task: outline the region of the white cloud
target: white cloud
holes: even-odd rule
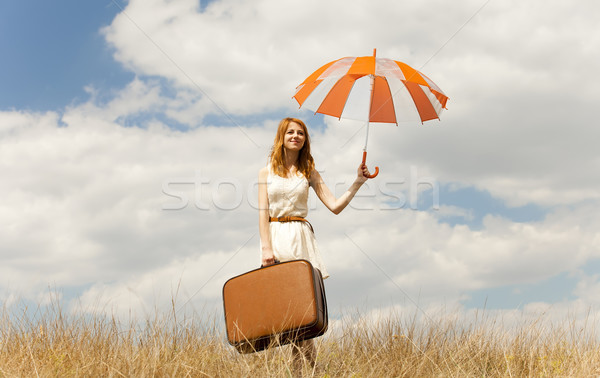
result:
[[[277,121],[261,115],[283,108],[315,125],[316,121],[305,112],[294,113],[291,97],[295,86],[322,63],[347,55],[368,55],[375,46],[380,54],[404,60],[417,67],[427,61],[483,3],[430,1],[401,4],[391,1],[376,7],[365,1],[346,7],[344,2],[216,1],[199,13],[197,1],[133,0],[103,33],[115,50],[115,57],[139,76],[103,104],[91,87],[89,102],[71,105],[64,112],[32,113],[20,111],[0,113],[0,213],[3,262],[0,269],[2,300],[15,300],[14,291],[33,299],[50,284],[83,288],[82,304],[110,308],[168,306],[173,289],[181,284],[180,299],[216,303],[220,284],[230,276],[258,266],[258,246],[254,184],[258,170],[265,162]],[[491,2],[422,69],[451,96],[443,121],[421,125],[372,126],[368,163],[381,166],[381,174],[342,215],[334,217],[313,197],[314,208],[310,215],[330,273],[331,304],[356,307],[367,297],[378,303],[393,299],[456,303],[470,291],[519,283],[538,282],[565,272],[575,272],[600,254],[598,206],[598,129],[593,123],[598,34],[591,10],[598,5],[589,0],[569,10],[539,2]],[[547,218],[522,224],[492,215],[486,217],[480,230],[440,223],[440,216],[473,217],[469,211],[441,202],[439,214],[409,210],[414,168],[418,178],[432,178],[441,184],[479,188],[514,205],[532,203],[549,207]],[[315,159],[328,184],[340,194],[350,183],[361,157],[364,134],[360,124],[326,119],[327,129],[312,132]],[[259,114],[259,122],[215,128],[205,121],[207,114],[223,115],[216,105],[231,115]],[[583,277],[574,292],[580,305],[597,304],[596,279]],[[192,129],[178,132],[164,123],[173,120]],[[423,185],[413,195],[422,196]]]
[[[459,217],[465,220],[469,221],[474,219],[473,211],[455,206],[449,206],[443,205],[445,206],[440,206],[439,210],[434,213],[439,217],[443,218],[454,217]]]
[[[382,55],[392,57],[422,68],[450,95],[449,110],[439,125],[432,121],[423,127],[402,124],[400,132],[373,131],[372,148],[384,149],[384,161],[410,160],[427,169],[441,181],[468,183],[516,206],[532,202],[544,205],[576,203],[583,198],[598,198],[598,153],[594,143],[600,136],[600,130],[590,124],[595,115],[592,101],[598,94],[595,63],[598,59],[599,32],[591,15],[599,8],[596,2],[584,1],[575,10],[560,2],[462,2],[461,6],[433,0],[414,4],[386,1],[374,6],[365,0],[347,7],[344,1],[318,2],[287,2],[264,0],[256,2],[212,1],[202,13],[196,1],[132,1],[104,32],[107,40],[115,49],[115,57],[137,73],[167,78],[181,88],[197,93],[203,100],[198,112],[245,114],[280,108],[293,109],[296,102],[290,99],[295,87],[312,71],[328,61],[350,55],[369,55],[375,46]]]
[[[475,6],[460,8],[438,0],[424,5],[404,4],[400,7],[396,1],[385,1],[374,7],[369,1],[354,2],[351,8],[341,0],[324,3],[316,0],[297,2],[265,0],[250,3],[241,1],[216,1],[209,4],[204,12],[199,12],[197,1],[173,1],[157,0],[152,2],[130,1],[125,10],[104,31],[107,41],[116,49],[115,58],[137,73],[164,77],[174,81],[177,85],[201,91],[228,112],[243,113],[259,112],[278,107],[290,107],[294,103],[290,100],[294,88],[310,73],[328,61],[349,55],[370,55],[375,47],[381,52],[415,59],[415,64],[425,61],[476,10]],[[443,8],[435,12],[429,12],[432,7]]]
[[[552,304],[541,302],[530,303],[522,308],[493,310],[489,309],[466,309],[458,305],[450,303],[442,305],[424,306],[417,309],[413,306],[399,304],[392,306],[376,308],[359,314],[347,312],[340,320],[336,319],[330,323],[330,331],[324,336],[337,338],[356,332],[364,332],[365,329],[376,330],[374,325],[396,332],[389,337],[401,340],[406,337],[413,337],[416,343],[423,337],[429,337],[433,334],[445,334],[446,338],[452,338],[453,334],[447,334],[449,330],[461,330],[461,335],[470,334],[493,336],[496,341],[509,345],[526,336],[538,338],[557,337],[564,338],[566,330],[576,330],[578,338],[595,337],[595,327],[600,313],[580,301],[562,302]]]
[[[254,161],[256,172],[265,153],[247,135],[261,141],[261,131],[249,130],[245,134],[237,128],[220,129],[207,127],[186,133],[174,131],[153,121],[150,128],[124,127],[106,119],[128,116],[136,112],[154,88],[138,93],[127,87],[122,95],[104,106],[88,103],[68,109],[61,119],[55,114],[2,113],[0,124],[14,126],[1,138],[2,201],[0,215],[5,226],[0,232],[5,263],[3,278],[15,286],[31,286],[44,287],[49,281],[68,286],[86,285],[96,281],[110,282],[129,274],[138,274],[178,258],[188,257],[228,246],[235,247],[253,228],[250,221],[238,229],[241,233],[229,235],[229,239],[220,243],[220,234],[206,231],[220,222],[236,224],[236,211],[218,213],[214,201],[227,204],[226,188],[206,188],[198,193],[197,201],[208,203],[208,210],[198,210],[193,207],[195,202],[194,180],[197,172],[217,183],[222,178],[235,177],[245,185],[256,175],[247,170],[247,161]],[[162,210],[173,199],[161,191],[171,178],[184,178],[189,182],[180,185],[190,200],[188,208],[177,212]]]
[[[600,287],[599,276],[596,274],[589,276],[581,274],[580,279],[575,290],[575,294],[585,303],[600,303]]]
[[[2,222],[8,226],[0,231],[4,246],[3,285],[34,299],[49,286],[86,288],[80,303],[92,309],[95,303],[110,311],[125,311],[122,306],[133,306],[141,314],[153,307],[167,308],[173,288],[182,285],[179,300],[190,300],[192,306],[218,302],[219,289],[226,278],[258,266],[258,243],[254,185],[258,169],[264,164],[277,122],[273,120],[257,126],[228,128],[205,126],[186,132],[174,131],[152,119],[146,128],[121,126],[115,120],[135,114],[155,88],[137,83],[146,90],[132,91],[130,86],[104,106],[91,101],[68,109],[62,117],[56,114],[1,113],[2,124],[12,124],[2,136],[0,161],[3,180]],[[563,208],[537,223],[517,223],[488,215],[481,230],[439,223],[439,214],[410,210],[408,202],[399,209],[381,210],[389,199],[381,187],[408,193],[411,187],[410,163],[384,165],[384,170],[379,182],[373,180],[353,205],[339,216],[333,216],[312,196],[313,208],[310,215],[330,273],[332,302],[354,307],[366,296],[376,301],[398,296],[426,302],[449,298],[461,298],[466,292],[504,285],[540,281],[567,271],[574,271],[599,254],[597,205]],[[353,139],[348,148],[339,148],[357,129],[331,127],[311,133],[318,165],[330,187],[342,192],[350,183],[360,160],[360,150]],[[453,214],[465,214],[461,209],[441,207]],[[390,177],[397,187],[384,185]],[[179,206],[181,210],[164,210]]]
[[[598,218],[591,220],[585,209],[578,209],[572,212],[556,212],[543,221],[532,223],[515,223],[501,218],[489,217],[485,220],[483,229],[475,231],[460,225],[452,226],[438,223],[436,215],[408,210],[389,212],[356,212],[336,220],[335,225],[329,227],[319,218],[314,222],[327,238],[323,243],[323,249],[334,253],[325,257],[326,262],[336,265],[341,258],[346,259],[340,265],[344,279],[359,292],[374,296],[385,297],[394,293],[402,298],[405,292],[414,298],[420,297],[424,302],[429,298],[457,298],[470,291],[510,285],[540,282],[564,272],[573,272],[588,261],[598,258],[600,248],[594,228],[598,223]],[[369,281],[352,282],[351,277],[367,273],[371,276]],[[586,217],[590,222],[588,227],[582,227],[579,219]],[[380,284],[386,287],[385,293],[377,294]],[[342,233],[337,227],[347,230]]]

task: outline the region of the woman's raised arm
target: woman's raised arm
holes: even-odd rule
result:
[[[310,184],[321,201],[330,211],[337,215],[351,202],[357,192],[368,178],[369,172],[366,166],[362,164],[358,167],[357,176],[355,180],[348,190],[343,195],[338,198],[337,199],[324,182],[319,172],[314,170],[311,175]]]

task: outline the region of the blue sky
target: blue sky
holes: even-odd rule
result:
[[[592,16],[599,6],[590,0],[574,10],[558,1],[518,3],[464,1],[424,18],[411,16],[426,12],[435,2],[403,3],[388,1],[385,15],[362,0],[351,9],[324,8],[317,0],[300,3],[263,0],[251,4],[230,0],[203,2],[188,0],[132,0],[128,2],[63,0],[55,2],[25,0],[0,3],[0,161],[2,206],[0,222],[10,225],[0,232],[5,263],[0,270],[0,298],[6,303],[18,300],[39,301],[50,286],[59,288],[68,300],[103,304],[125,314],[130,307],[144,315],[154,304],[168,308],[173,287],[181,284],[181,299],[195,308],[219,307],[220,287],[227,278],[257,266],[258,242],[253,190],[257,172],[266,159],[278,120],[286,115],[301,116],[310,126],[318,167],[330,186],[342,190],[349,184],[360,157],[363,139],[354,135],[362,126],[301,111],[291,98],[296,85],[321,64],[344,56],[378,54],[419,66],[451,97],[440,122],[372,128],[369,141],[369,161],[382,167],[381,174],[341,216],[333,217],[314,199],[310,216],[332,278],[327,282],[334,316],[366,305],[367,311],[397,306],[410,310],[417,298],[424,308],[453,304],[465,310],[481,308],[510,311],[551,306],[559,316],[574,306],[595,308],[600,305],[598,215],[598,128],[593,125],[600,37]],[[421,184],[416,210],[392,200],[410,198],[411,180],[428,177],[438,185],[440,209],[433,209],[433,191]],[[190,199],[190,206],[178,211],[164,211],[171,198],[163,190],[172,186]],[[240,199],[236,209],[223,210],[216,205]],[[205,210],[193,206],[193,200],[212,205]]]
[[[0,75],[0,84],[5,90],[0,91],[0,109],[29,109],[39,111],[60,109],[73,102],[86,100],[88,96],[84,90],[87,85],[106,90],[115,87],[120,87],[129,81],[135,74],[126,70],[112,58],[112,51],[106,44],[100,32],[101,27],[108,26],[119,10],[111,1],[87,1],[65,0],[54,2],[24,0],[1,2],[0,7],[0,47],[4,53],[3,65]]]

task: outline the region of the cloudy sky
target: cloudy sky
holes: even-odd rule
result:
[[[309,124],[317,167],[339,196],[353,180],[364,140],[363,124],[320,116],[298,108],[292,97],[297,85],[322,64],[341,57],[371,55],[375,47],[379,56],[400,60],[428,74],[450,98],[441,120],[422,124],[372,125],[369,140],[369,162],[382,168],[379,176],[362,188],[352,205],[336,217],[311,194],[310,218],[331,277],[326,282],[330,313],[333,318],[358,309],[363,313],[393,308],[416,312],[443,307],[466,311],[481,309],[511,313],[545,311],[561,315],[600,310],[600,149],[596,113],[599,90],[600,30],[597,26],[598,2],[469,0],[461,1],[345,1],[137,0],[57,1],[24,0],[0,2],[0,225],[0,300],[6,306],[30,301],[42,304],[50,291],[59,293],[66,306],[82,305],[91,311],[148,315],[171,306],[200,313],[220,313],[221,287],[228,278],[259,266],[256,183],[258,170],[264,166],[279,119],[297,115]]]

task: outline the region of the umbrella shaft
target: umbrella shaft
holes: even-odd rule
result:
[[[375,78],[373,74],[370,75],[370,88],[371,86],[370,95],[370,100],[369,109],[371,109],[373,105],[374,85]],[[367,127],[365,145],[364,150],[366,153],[367,149],[368,139],[370,122],[370,118],[371,116],[369,111],[369,115],[367,117]],[[374,48],[374,58],[375,56],[376,51]]]
[[[364,150],[365,152],[367,149],[368,140],[369,132],[369,127],[370,123],[368,121],[367,123],[367,127],[365,143]]]

